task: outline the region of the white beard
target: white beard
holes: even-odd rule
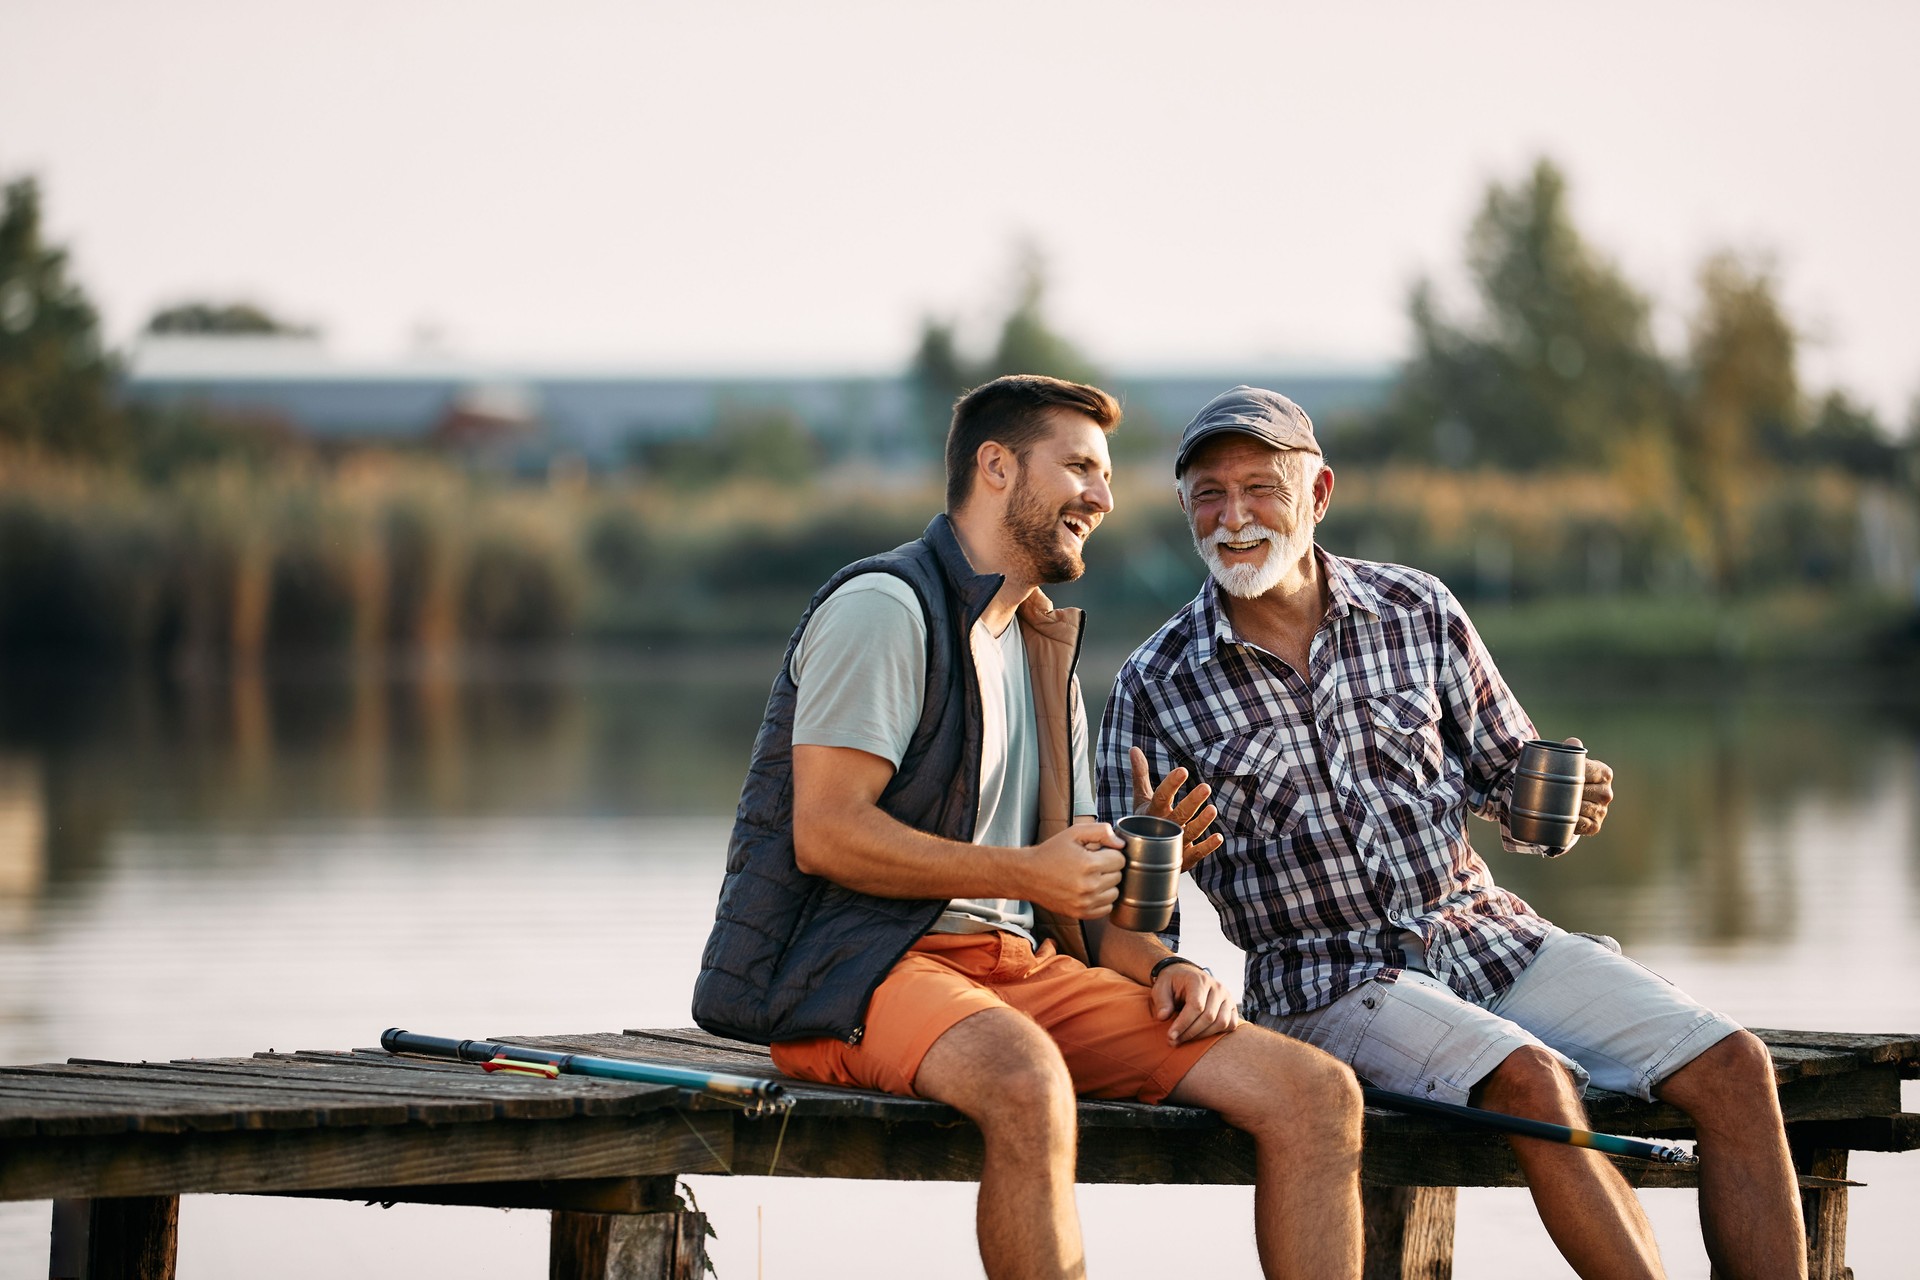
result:
[[[1204,538],[1195,538],[1196,548],[1214,579],[1228,594],[1241,599],[1253,599],[1264,595],[1278,585],[1291,568],[1299,564],[1310,551],[1314,531],[1310,522],[1304,522],[1289,535],[1282,535],[1261,524],[1252,523],[1234,532],[1219,528]],[[1268,555],[1258,564],[1225,564],[1217,547],[1225,543],[1244,543],[1263,538],[1269,543]]]

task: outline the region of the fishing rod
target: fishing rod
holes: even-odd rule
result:
[[[775,1079],[709,1072],[699,1069],[557,1051],[508,1043],[433,1037],[391,1027],[381,1035],[381,1047],[390,1053],[409,1053],[480,1064],[485,1070],[554,1077],[562,1073],[646,1083],[663,1084],[715,1094],[748,1103],[757,1112],[786,1109],[792,1104],[783,1085]]]
[[[1524,1136],[1563,1143],[1604,1153],[1681,1166],[1698,1164],[1698,1155],[1674,1143],[1644,1140],[1584,1130],[1467,1106],[1446,1103],[1370,1087],[1363,1087],[1364,1100],[1369,1104],[1400,1111],[1431,1114],[1454,1118]]]

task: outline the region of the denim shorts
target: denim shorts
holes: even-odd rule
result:
[[[1313,1044],[1350,1064],[1361,1078],[1378,1087],[1458,1104],[1515,1049],[1532,1044],[1549,1050],[1568,1067],[1583,1094],[1588,1085],[1651,1100],[1654,1086],[1741,1026],[1699,1004],[1668,981],[1619,953],[1613,940],[1562,932],[1550,936],[1511,987],[1483,1005],[1464,1000],[1433,975],[1411,969],[1392,971],[1360,984],[1326,1007],[1299,1015],[1259,1016],[1261,1025]]]

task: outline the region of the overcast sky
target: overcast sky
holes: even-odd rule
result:
[[[1680,343],[1699,259],[1721,245],[1776,254],[1792,315],[1808,333],[1807,382],[1847,387],[1899,421],[1920,387],[1917,6],[1905,4],[1289,4],[583,3],[0,0],[0,175],[37,174],[51,227],[120,343],[159,305],[189,297],[245,297],[322,327],[333,350],[360,358],[400,357],[429,333],[454,352],[487,360],[652,368],[877,370],[901,365],[923,313],[951,313],[979,329],[1003,307],[1019,238],[1045,249],[1057,323],[1102,362],[1127,368],[1389,360],[1405,351],[1405,290],[1423,272],[1457,284],[1462,234],[1489,180],[1514,181],[1543,153],[1567,168],[1578,223],[1659,301],[1662,339]]]

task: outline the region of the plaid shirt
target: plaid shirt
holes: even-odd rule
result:
[[[1506,848],[1544,855],[1547,849],[1514,841],[1504,822],[1515,761],[1534,730],[1457,601],[1435,577],[1406,567],[1345,559],[1317,550],[1328,584],[1329,610],[1311,645],[1307,680],[1280,659],[1237,637],[1211,581],[1123,665],[1104,714],[1099,743],[1099,812],[1119,815],[1133,808],[1128,748],[1142,747],[1156,780],[1178,765],[1212,786],[1225,843],[1192,872],[1220,913],[1224,933],[1247,953],[1243,1008],[1250,1014],[1292,1014],[1324,1006],[1367,978],[1405,965],[1402,938],[1410,930],[1425,943],[1426,967],[1465,999],[1486,1000],[1507,988],[1555,928],[1495,882],[1464,833],[1468,810],[1500,824]],[[1178,917],[1165,940],[1177,945]]]

